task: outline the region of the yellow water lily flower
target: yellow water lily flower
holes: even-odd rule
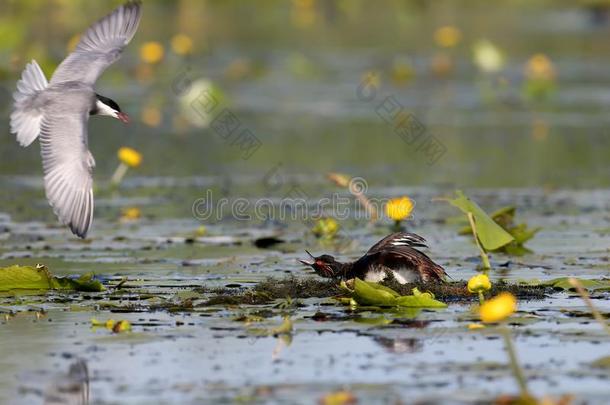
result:
[[[103,327],[115,333],[119,333],[131,330],[131,326],[130,322],[126,320],[122,320],[116,321],[112,319],[105,321],[100,321],[95,318],[91,318],[90,323],[91,321],[91,326],[95,328],[99,327]]]
[[[401,221],[408,218],[413,210],[414,206],[413,201],[409,198],[405,196],[402,197],[390,199],[386,205],[386,215],[391,219],[395,221]]]
[[[192,53],[193,43],[192,39],[188,35],[184,34],[178,34],[173,36],[171,40],[171,45],[172,49],[176,54],[181,55],[186,55]]]
[[[331,239],[336,235],[339,230],[339,225],[337,221],[333,218],[322,218],[317,221],[312,229],[312,231],[316,236],[320,238]]]
[[[487,275],[483,274],[478,275],[474,276],[468,281],[467,288],[470,293],[476,293],[483,292],[487,291],[491,289],[491,283]]]
[[[140,58],[145,62],[150,64],[154,64],[158,63],[163,59],[164,55],[164,48],[162,44],[156,41],[150,41],[143,44],[140,48]]]
[[[395,60],[392,66],[391,75],[393,82],[398,85],[404,85],[411,81],[415,75],[415,70],[413,66],[409,60],[403,59],[398,59],[400,60]]]
[[[322,405],[350,405],[355,404],[358,402],[356,397],[350,392],[345,390],[341,390],[324,395],[318,402]]]
[[[482,304],[479,310],[481,320],[486,323],[490,323],[502,321],[514,313],[517,308],[517,300],[515,296],[508,292],[503,292]]]
[[[532,56],[528,61],[526,65],[525,72],[527,77],[532,80],[544,80],[551,81],[555,78],[556,74],[555,68],[552,62],[549,57],[541,53],[539,53]]]
[[[205,235],[206,235],[207,231],[206,227],[204,225],[200,225],[195,231],[195,236],[197,237],[201,237]]]
[[[122,212],[121,220],[124,221],[134,221],[140,218],[141,216],[141,211],[139,208],[135,207],[131,207],[124,209]]]
[[[160,109],[156,107],[152,106],[148,106],[143,109],[141,113],[141,119],[143,123],[150,127],[157,127],[161,124],[162,120],[162,115]]]
[[[136,150],[129,147],[122,147],[118,150],[117,154],[120,161],[130,167],[137,167],[141,164],[142,160],[142,155]]]
[[[456,46],[460,41],[462,37],[462,33],[457,27],[448,25],[449,26],[444,26],[437,29],[434,34],[434,39],[437,44],[442,47],[448,48]]]
[[[117,333],[131,331],[131,325],[129,321],[125,320],[121,320],[117,322],[116,322],[112,328],[112,332]]]
[[[116,185],[120,184],[124,176],[130,167],[136,168],[141,164],[142,160],[142,156],[139,152],[134,149],[127,147],[121,147],[118,151],[117,155],[120,161],[119,165],[115,171],[111,179],[111,184]]]

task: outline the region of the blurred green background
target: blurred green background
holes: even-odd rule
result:
[[[610,139],[608,135],[610,95],[610,31],[607,2],[549,1],[415,1],[381,0],[155,1],[145,1],[140,30],[121,58],[97,83],[98,92],[117,101],[134,119],[128,127],[107,118],[93,118],[90,123],[90,147],[97,161],[96,180],[107,179],[117,165],[116,149],[128,145],[141,151],[145,159],[137,174],[148,176],[228,176],[254,173],[263,176],[279,163],[289,173],[316,175],[332,170],[362,176],[378,184],[534,187],[597,187],[610,185]],[[26,62],[35,58],[49,77],[85,28],[122,2],[118,1],[0,1],[0,119],[3,130],[0,151],[0,170],[3,175],[41,175],[38,145],[20,149],[9,129],[11,94]],[[422,139],[433,136],[445,151],[433,164],[417,142],[408,144],[395,132],[399,117],[417,117]],[[225,139],[213,122],[225,108],[260,145],[249,157],[231,137]],[[387,96],[398,101],[406,113],[387,123],[377,112]],[[202,116],[193,109],[203,93],[213,98],[219,105]],[[363,101],[357,92],[364,79],[377,90],[373,101]]]

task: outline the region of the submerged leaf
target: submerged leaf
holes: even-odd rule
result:
[[[490,251],[495,250],[512,242],[514,238],[493,220],[480,206],[470,199],[462,191],[456,190],[457,198],[445,200],[459,209],[465,214],[471,213],[475,219],[477,236],[484,249]]]
[[[592,290],[610,290],[610,280],[601,280],[581,279],[577,279],[585,289]],[[567,290],[574,290],[574,287],[570,283],[568,277],[562,277],[546,281],[540,284],[552,287],[556,289]]]

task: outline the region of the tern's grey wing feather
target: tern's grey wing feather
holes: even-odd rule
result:
[[[111,13],[95,23],[82,36],[75,50],[62,62],[53,75],[50,82],[52,84],[70,81],[81,81],[92,85],[106,68],[118,59],[126,45],[131,41],[137,29],[141,16],[141,5],[139,1],[130,1],[116,9]]]
[[[87,130],[88,112],[80,113],[64,113],[49,117],[45,116],[42,122],[40,135],[41,153],[43,164],[45,189],[48,200],[60,222],[70,227],[73,233],[82,238],[85,237],[91,225],[94,207],[91,172],[94,165],[93,158],[87,147]]]

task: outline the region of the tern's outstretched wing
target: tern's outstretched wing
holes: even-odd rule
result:
[[[87,132],[88,112],[79,113],[65,113],[47,117],[42,120],[40,137],[41,153],[43,164],[45,189],[47,198],[59,220],[70,228],[73,233],[82,238],[86,236],[92,222],[94,205],[91,173],[95,164],[92,156],[87,147]]]
[[[130,1],[116,9],[111,13],[93,24],[82,36],[76,48],[60,65],[56,70],[51,79],[50,84],[72,81],[81,81],[85,83],[94,84],[105,69],[119,58],[124,48],[131,40],[135,34],[141,17],[141,5],[139,1]]]

